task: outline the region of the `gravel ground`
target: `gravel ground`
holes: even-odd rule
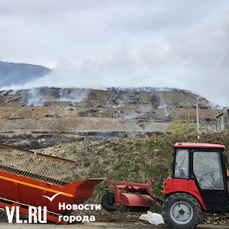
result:
[[[88,229],[99,229],[103,228],[112,229],[117,229],[121,228],[128,229],[165,229],[169,227],[166,225],[153,225],[147,222],[148,221],[143,221],[136,218],[137,221],[133,222],[126,222],[130,219],[129,218],[125,216],[122,220],[123,221],[111,222],[90,222],[80,223],[65,225],[56,225],[55,223],[39,224],[24,224],[26,223],[21,224],[15,223],[15,216],[14,219],[13,223],[8,223],[6,215],[4,211],[0,211],[0,229],[41,229],[45,228],[46,229],[53,229],[51,228],[59,229],[69,229],[73,228]],[[205,219],[202,223],[197,226],[197,229],[203,229],[207,228],[211,229],[211,228],[215,229],[219,228],[220,229],[228,229],[228,225],[222,224],[220,224],[220,222],[216,220],[211,222],[206,223]],[[21,214],[19,219],[23,219],[24,218],[22,217],[27,215]],[[204,219],[209,217],[209,215],[205,214]],[[218,218],[218,216],[213,216]]]
[[[112,229],[116,229],[120,228],[129,229],[162,229],[169,228],[165,225],[157,225],[159,226],[149,224],[145,224],[140,222],[136,223],[112,223],[96,222],[94,223],[90,223],[71,225],[64,225],[44,224],[46,225],[40,224],[16,224],[0,223],[0,229],[44,229],[42,228],[49,229],[53,229],[51,228],[60,229],[69,229],[73,228],[88,229],[94,229],[92,228],[99,229],[103,228]],[[229,226],[215,225],[211,225],[201,224],[197,226],[197,229],[214,228],[214,229],[218,228],[223,229],[227,229],[228,227]]]

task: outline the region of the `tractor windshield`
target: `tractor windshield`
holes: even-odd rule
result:
[[[224,187],[222,175],[222,172],[220,160],[220,156],[219,152],[211,152],[195,151],[193,155],[193,170],[197,180],[199,184],[202,189],[223,189]]]

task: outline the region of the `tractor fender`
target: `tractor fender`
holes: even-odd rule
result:
[[[177,192],[181,192],[190,194],[196,198],[199,202],[203,209],[206,211],[207,209],[202,198],[196,185],[194,180],[188,180],[178,179],[168,178],[166,184],[165,189],[164,187],[163,194],[167,196]],[[185,181],[185,185],[183,185],[184,183]]]
[[[197,195],[193,192],[190,192],[186,190],[180,190],[178,191],[171,192],[165,195],[168,196],[169,196],[175,193],[179,193],[177,192],[182,193],[186,193],[191,195],[198,200],[198,201],[202,207],[205,211],[207,210],[205,205],[201,197]]]

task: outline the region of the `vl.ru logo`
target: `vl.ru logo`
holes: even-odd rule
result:
[[[36,207],[32,206],[28,206],[28,220],[26,219],[24,220],[20,219],[20,206],[10,206],[12,207],[6,206],[5,208],[8,221],[8,223],[12,223],[13,222],[14,214],[16,215],[16,223],[47,223],[47,206],[41,207],[42,206]],[[44,195],[42,195],[43,197],[48,199],[51,202],[59,195],[63,193],[61,192],[55,194],[51,197]]]
[[[60,193],[57,193],[51,197],[45,196],[47,195],[41,195],[46,198],[51,202],[53,201],[55,197],[56,197],[63,192],[58,192]]]
[[[7,220],[8,218],[8,223],[12,223],[13,221],[14,213],[16,213],[16,223],[38,223],[36,222],[43,223],[47,223],[47,206],[44,206],[43,208],[39,206],[40,207],[29,206],[28,209],[28,220],[21,220],[19,217],[20,211],[20,207],[18,206],[12,206],[10,210],[10,207],[6,206],[5,208],[6,210]]]

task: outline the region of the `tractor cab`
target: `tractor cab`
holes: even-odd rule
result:
[[[164,218],[172,227],[180,225],[186,226],[194,221],[190,216],[197,212],[200,207],[201,211],[214,212],[221,212],[227,210],[228,206],[228,198],[227,171],[226,166],[227,162],[227,158],[224,145],[215,144],[191,143],[176,143],[174,146],[174,156],[172,177],[168,178],[163,193],[166,197],[164,204]],[[192,204],[191,202],[196,202],[196,206]]]
[[[106,180],[105,188],[106,192],[102,199],[102,206],[108,211],[124,210],[131,211],[147,211],[150,207],[154,207],[156,202],[163,204],[162,213],[164,220],[169,226],[169,227],[183,229],[192,229],[196,227],[201,219],[202,211],[211,212],[223,212],[229,210],[229,204],[227,180],[227,169],[226,171],[227,158],[224,145],[200,143],[176,143],[174,146],[174,156],[172,177],[167,178],[163,192],[165,196],[165,200],[163,201],[156,197],[151,190],[151,185],[155,182],[150,180],[147,184],[143,184],[128,182],[123,182]],[[109,191],[109,185],[113,185],[114,193]]]

